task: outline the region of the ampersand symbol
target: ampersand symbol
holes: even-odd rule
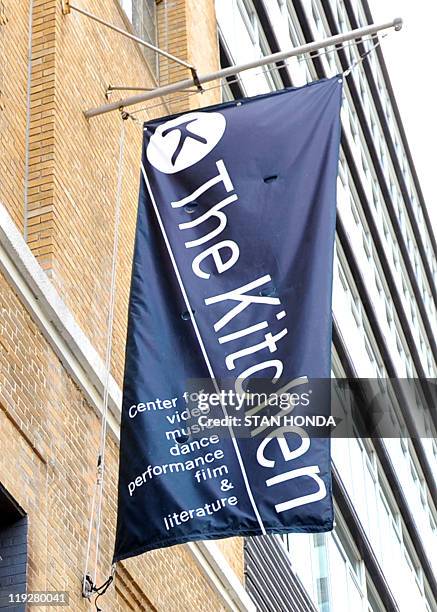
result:
[[[234,488],[234,486],[228,479],[224,479],[221,481],[221,485],[220,487],[221,491],[225,492],[230,490]]]

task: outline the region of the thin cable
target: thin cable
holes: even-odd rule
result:
[[[94,574],[94,585],[96,582],[97,567],[99,559],[99,547],[102,505],[104,484],[105,456],[107,425],[109,390],[109,385],[111,362],[113,331],[116,285],[116,278],[117,262],[119,239],[119,231],[121,212],[122,188],[125,134],[125,119],[122,118],[119,146],[118,173],[115,214],[114,231],[110,293],[110,298],[108,318],[107,344],[105,365],[106,371],[103,405],[102,423],[99,455],[98,464],[98,475],[100,478],[96,518],[96,544]]]
[[[87,541],[86,556],[84,573],[83,586],[83,595],[84,593],[86,583],[87,585],[88,567],[91,547],[92,535],[94,524],[94,518],[96,497],[97,489],[99,485],[97,477],[94,486],[93,495],[92,499],[90,520],[89,523],[88,537]]]
[[[365,60],[367,56],[377,48],[381,43],[381,41],[379,40],[369,49],[363,54],[356,59],[343,73],[344,78],[345,77],[349,76],[353,70]]]
[[[321,52],[317,51],[312,53],[307,57],[304,55],[296,56],[297,60],[308,62],[321,57],[331,54],[347,47],[355,47],[359,44],[369,41],[374,40],[379,36],[383,38],[389,35],[386,33],[384,34],[376,34],[363,38],[358,41],[353,41],[349,43],[345,43],[340,46],[336,46],[329,50]],[[163,105],[163,103],[170,105],[178,101],[182,101],[193,95],[197,95],[202,92],[196,91],[191,92],[187,92],[182,96],[167,101],[165,96],[162,98],[163,102],[157,103],[131,111],[130,114],[134,115],[141,112],[146,112]],[[289,60],[283,60],[280,66],[274,65],[269,68],[265,68],[260,72],[253,74],[245,78],[255,78],[280,69],[286,66]],[[241,80],[239,76],[231,78],[227,78],[220,84],[204,88],[204,92],[206,92],[239,82]],[[379,40],[374,46],[352,63],[351,67],[344,72],[347,77],[347,70],[352,70],[357,65],[372,51],[382,43]]]
[[[29,0],[28,42],[28,55],[27,78],[26,105],[26,116],[25,139],[25,157],[24,180],[24,214],[23,233],[24,239],[27,243],[28,235],[28,203],[29,181],[30,151],[30,134],[31,112],[30,104],[31,100],[32,61],[33,31],[33,18],[34,0]]]
[[[122,122],[120,132],[116,199],[115,208],[114,231],[111,271],[110,296],[108,311],[108,322],[106,344],[104,390],[103,397],[102,420],[97,468],[97,475],[93,498],[89,528],[84,575],[84,585],[88,576],[88,569],[95,509],[96,523],[96,541],[93,578],[92,585],[96,585],[97,570],[99,559],[99,551],[101,524],[102,507],[104,484],[106,436],[107,432],[109,389],[111,362],[114,317],[116,286],[116,278],[119,238],[119,232],[121,213],[123,169],[124,157],[125,127],[126,116],[122,116]]]

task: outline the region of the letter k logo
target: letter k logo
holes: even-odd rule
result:
[[[184,145],[186,139],[190,138],[202,143],[207,144],[207,139],[194,133],[189,131],[188,128],[189,125],[198,120],[194,119],[184,121],[184,124],[180,124],[177,126],[170,127],[166,129],[161,133],[163,137],[175,130],[178,130],[180,133],[180,139],[177,147],[172,155],[171,162],[174,166],[177,159]]]
[[[149,163],[165,174],[173,174],[185,169],[197,163],[209,154],[220,141],[226,128],[226,121],[224,116],[217,112],[193,112],[160,124],[151,137],[146,150],[146,155]]]

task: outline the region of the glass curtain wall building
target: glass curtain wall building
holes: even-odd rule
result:
[[[344,83],[341,150],[338,183],[338,210],[333,301],[333,377],[386,378],[436,378],[437,280],[436,245],[380,46],[360,62],[360,57],[375,45],[376,39],[289,60],[284,64],[254,69],[229,80],[224,87],[224,99],[233,99],[304,84],[319,78],[337,75],[355,65]],[[332,447],[336,525],[333,534],[297,535],[247,539],[245,549],[247,587],[260,610],[319,610],[323,612],[376,612],[390,610],[429,612],[437,610],[437,476],[436,414],[420,408],[430,403],[426,394],[418,393],[414,399],[415,417],[411,418],[411,399],[393,396],[391,417],[403,434],[398,438],[380,440],[356,437],[352,439],[333,439]],[[372,23],[372,16],[366,0],[216,0],[222,66],[240,63]],[[418,418],[423,419],[427,437],[417,438]]]

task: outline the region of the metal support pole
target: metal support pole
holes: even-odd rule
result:
[[[106,21],[83,9],[71,4],[70,0],[63,0],[63,13],[68,14],[73,10],[110,29],[159,54],[191,70],[193,77],[193,82],[196,77],[196,73],[195,69],[192,65],[177,57],[128,32]]]
[[[401,29],[403,23],[401,18],[397,18],[392,21],[377,25],[371,25],[327,38],[327,39],[310,43],[285,51],[278,52],[239,66],[231,66],[213,73],[198,77],[198,82],[193,79],[188,79],[152,90],[153,91],[128,97],[124,99],[95,108],[84,111],[85,118],[90,118],[122,108],[150,100],[187,89],[194,86],[237,74],[247,70],[279,62],[294,56],[306,54],[328,47],[375,34],[380,31],[393,28],[397,31]]]
[[[140,87],[132,86],[115,86],[109,85],[107,89],[107,93],[111,93],[114,91],[152,91],[155,89],[153,88]]]
[[[150,91],[154,91],[157,89],[155,88],[140,87],[134,86],[117,86],[109,85],[107,88],[107,93],[111,93],[114,91],[145,91],[143,92]],[[194,89],[190,90],[194,92],[198,90],[193,88]]]

